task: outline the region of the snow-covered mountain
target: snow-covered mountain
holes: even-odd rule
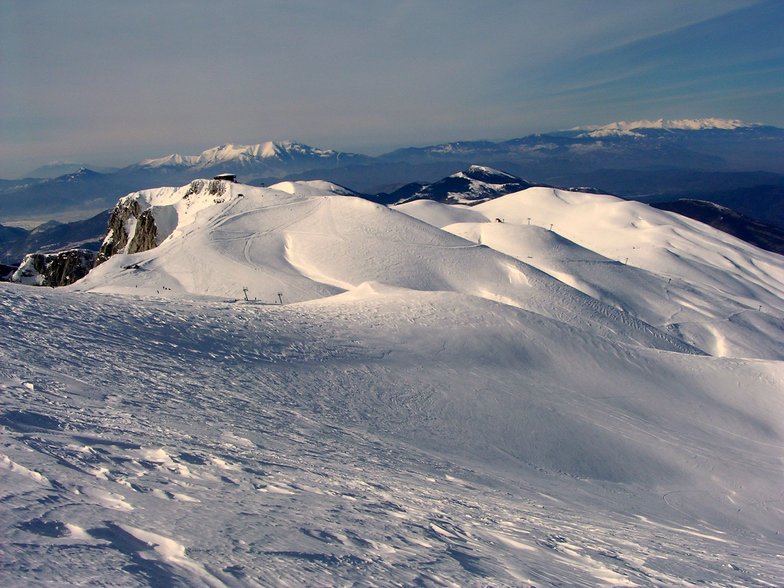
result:
[[[468,208],[418,200],[394,208],[407,214],[391,214],[387,208],[347,196],[346,190],[325,182],[283,183],[264,189],[218,181],[196,181],[187,186],[138,192],[122,199],[114,211],[99,261],[109,260],[79,284],[80,289],[131,294],[182,293],[228,297],[250,296],[270,303],[282,295],[289,303],[321,298],[373,282],[419,290],[454,290],[504,302],[554,318],[590,314],[584,320],[619,334],[627,332],[612,321],[643,320],[638,327],[668,342],[670,337],[712,355],[784,359],[781,342],[784,287],[781,258],[690,219],[610,196],[534,187]],[[410,223],[409,215],[433,224],[433,228]],[[451,237],[448,232],[488,247],[477,247]],[[635,329],[625,335],[635,340],[641,336]],[[516,286],[522,281],[529,285],[523,292]]]
[[[468,208],[423,201],[404,204],[395,208],[477,243],[481,243],[530,264],[589,295],[646,321],[713,355],[784,359],[784,346],[781,337],[784,332],[784,279],[782,258],[701,223],[638,203],[603,195],[568,192],[547,188],[533,188]]]
[[[608,196],[532,188],[468,207],[420,199],[391,209],[363,200],[328,182],[282,183],[266,188],[203,179],[183,186],[133,192],[114,209],[103,262],[78,284],[53,291],[0,284],[0,388],[3,392],[0,523],[8,542],[0,577],[6,586],[50,582],[221,585],[338,584],[672,585],[678,583],[766,585],[781,577],[781,490],[784,281],[783,259],[679,216]]]
[[[540,185],[595,186],[604,191],[638,198],[667,195],[712,200],[717,190],[742,191],[721,197],[752,202],[746,207],[724,201],[720,202],[753,217],[784,226],[781,202],[784,183],[784,129],[731,120],[697,119],[621,122],[534,135],[503,141],[462,141],[422,147],[408,147],[375,157],[324,148],[317,148],[290,141],[267,142],[249,145],[223,145],[207,149],[198,155],[173,155],[147,159],[110,173],[55,178],[51,180],[0,180],[0,223],[44,215],[60,220],[78,210],[88,216],[108,207],[130,191],[166,185],[181,185],[194,179],[235,172],[242,181],[261,186],[281,180],[326,179],[366,194],[379,194],[378,201],[405,184],[430,183],[475,164],[528,178]],[[773,199],[748,199],[747,192],[773,189]]]
[[[425,585],[569,586],[776,585],[782,576],[782,453],[784,446],[784,260],[697,222],[608,196],[533,187],[470,207],[420,200],[389,208],[351,196],[328,182],[284,182],[265,188],[202,179],[181,187],[136,191],[119,201],[105,245],[105,261],[77,284],[53,290],[0,284],[0,524],[4,538],[2,585],[83,584],[240,586],[295,585]]]
[[[624,121],[615,122],[604,125],[595,125],[579,127],[571,130],[579,132],[578,136],[585,136],[595,138],[613,136],[634,136],[639,137],[644,136],[638,131],[651,129],[662,130],[683,130],[690,131],[752,129],[763,125],[755,123],[746,123],[737,119],[703,118],[701,119],[686,119],[668,120],[662,119],[650,120]]]
[[[400,203],[422,199],[433,200],[450,204],[462,204],[477,203],[531,187],[533,184],[507,173],[486,166],[472,165],[466,169],[435,182],[428,184],[409,184],[391,193],[388,198],[394,203]]]
[[[186,186],[143,191],[125,196],[114,209],[96,270],[78,284],[80,290],[129,294],[204,295],[234,298],[249,296],[265,302],[301,302],[352,290],[367,282],[422,291],[449,290],[497,300],[572,324],[573,319],[655,347],[685,350],[688,346],[712,355],[783,359],[784,273],[781,257],[685,217],[610,196],[534,187],[467,207],[419,199],[390,209],[352,196],[344,188],[325,182],[284,182],[265,189],[222,181],[197,180]]]
[[[337,166],[343,164],[362,162],[368,159],[364,156],[352,153],[344,153],[329,149],[321,149],[290,141],[268,141],[263,143],[248,145],[225,144],[205,150],[199,155],[184,155],[174,154],[160,158],[142,160],[131,169],[177,168],[198,171],[211,171],[220,170],[245,174],[274,175],[282,170],[288,173],[305,170]]]

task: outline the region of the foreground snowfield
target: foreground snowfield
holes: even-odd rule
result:
[[[651,268],[599,262],[601,251],[578,250],[573,238],[510,222],[450,228],[470,239],[481,229],[483,247],[398,213],[346,197],[325,196],[323,185],[262,191],[201,208],[190,221],[180,209],[168,239],[151,251],[113,258],[75,287],[53,290],[0,284],[0,524],[4,538],[0,570],[2,585],[183,585],[224,586],[315,585],[710,585],[777,586],[783,576],[784,362],[776,360],[780,260],[748,254],[755,264],[772,263],[771,277],[747,278],[746,300],[733,299],[740,269],[722,284],[713,265],[676,285]],[[761,360],[727,356],[697,344],[705,323],[722,326],[729,342]],[[677,301],[693,322],[694,337],[669,326],[667,308],[658,300]],[[719,316],[727,310],[752,317],[761,328],[725,326]],[[634,317],[636,295],[649,291],[648,317]],[[511,248],[525,238],[539,270]],[[578,268],[588,257],[604,274]],[[288,305],[269,304],[282,289]]]

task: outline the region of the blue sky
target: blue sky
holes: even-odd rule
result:
[[[644,118],[725,117],[784,126],[784,0],[414,0],[208,1],[4,0],[0,7],[0,177],[14,177],[49,161],[67,160],[118,166],[173,152],[194,153],[220,143],[253,143],[274,139],[294,139],[313,145],[375,154],[401,146],[473,139],[505,139],[578,125]]]

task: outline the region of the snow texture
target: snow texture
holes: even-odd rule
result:
[[[340,585],[507,586],[776,586],[784,575],[782,524],[784,429],[784,364],[781,360],[782,260],[695,222],[610,197],[533,188],[469,208],[421,201],[390,209],[333,192],[327,184],[288,184],[265,189],[229,183],[221,196],[189,186],[146,191],[129,196],[153,214],[165,239],[147,252],[116,254],[75,285],[53,290],[0,283],[0,525],[4,539],[0,573],[1,585],[248,586]]]

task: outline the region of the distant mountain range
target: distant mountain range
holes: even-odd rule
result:
[[[48,253],[75,248],[80,248],[98,251],[107,229],[110,211],[106,210],[88,219],[66,223],[51,221],[42,224],[31,230],[20,228],[0,225],[0,262],[7,265],[16,266],[27,253]]]
[[[758,219],[784,226],[784,129],[723,119],[688,119],[623,122],[533,135],[501,142],[463,141],[431,146],[399,149],[377,157],[319,148],[289,141],[259,143],[252,145],[224,145],[205,150],[199,155],[172,154],[165,157],[148,159],[115,171],[101,173],[85,168],[58,177],[0,181],[0,223],[9,224],[34,217],[44,220],[82,213],[86,217],[112,206],[120,196],[136,190],[167,185],[181,185],[189,181],[222,173],[235,173],[245,184],[264,185],[282,180],[325,179],[379,199],[389,198],[398,190],[415,194],[414,184],[430,184],[475,165],[497,169],[531,179],[531,183],[564,186],[595,186],[597,190],[630,198],[652,201],[684,198],[715,201]]]
[[[313,181],[306,184],[316,186],[328,186],[331,193],[360,197],[385,205],[398,205],[420,200],[427,200],[447,204],[460,204],[472,206],[509,194],[535,187],[556,187],[527,181],[508,173],[484,166],[471,165],[466,169],[431,183],[410,183],[390,193],[362,195],[335,184]],[[48,253],[77,248],[97,251],[106,233],[110,212],[106,210],[86,220],[67,223],[48,221],[31,230],[10,226],[0,225],[0,262],[14,269],[25,255],[31,253]],[[672,211],[707,224],[766,250],[784,254],[784,229],[752,218],[724,206],[701,200],[680,199],[651,204],[656,208]],[[591,187],[581,187],[574,190],[586,193],[602,193]]]
[[[188,156],[174,154],[161,158],[145,160],[122,170],[126,173],[137,171],[164,169],[171,171],[185,170],[189,173],[200,171],[210,175],[226,172],[247,175],[270,174],[288,174],[299,171],[350,164],[365,163],[372,161],[370,157],[353,153],[345,153],[329,149],[321,149],[289,141],[275,142],[269,141],[264,143],[249,145],[238,145],[226,144],[203,151],[200,155]]]
[[[118,170],[117,168],[97,166],[85,163],[61,161],[56,161],[51,163],[41,166],[27,173],[25,177],[32,178],[51,179],[65,175],[76,173],[83,168],[91,169],[101,173],[110,173]]]

